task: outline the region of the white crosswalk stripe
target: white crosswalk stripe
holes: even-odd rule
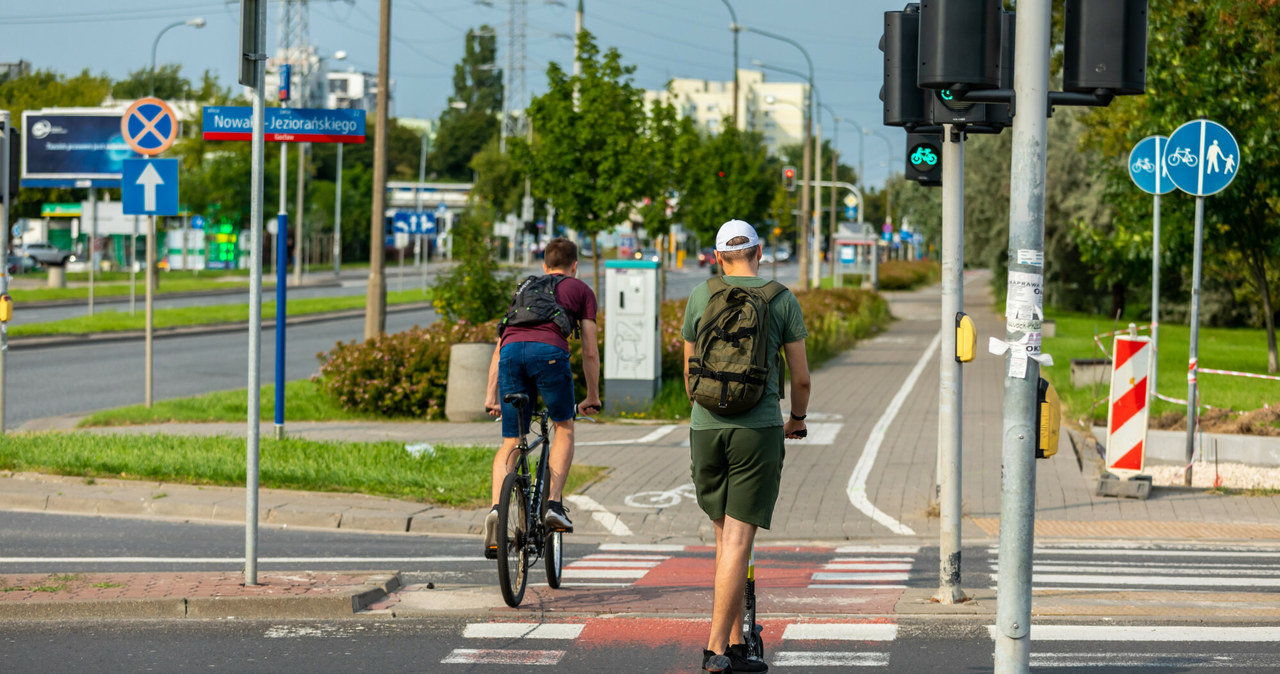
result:
[[[913,563],[913,556],[919,551],[917,546],[894,545],[890,546],[845,546],[835,550],[836,556],[823,565],[822,569],[812,574],[809,589],[827,588],[836,589],[905,589]]]
[[[530,640],[573,641],[580,636],[586,624],[572,623],[485,622],[466,624],[462,635],[464,639],[513,641],[518,640]],[[567,651],[551,649],[488,648],[456,648],[441,660],[441,664],[488,664],[534,666],[554,666],[560,663]]]
[[[593,553],[564,566],[562,586],[569,587],[625,587],[633,584],[671,556],[659,554],[631,554]]]
[[[1246,645],[1267,645],[1280,643],[1280,630],[1272,626],[1126,625],[1034,624],[1030,632],[1030,640],[1036,644],[1030,657],[1030,665],[1036,669],[1070,668],[1075,669],[1098,668],[1136,670],[1155,668],[1180,671],[1198,669],[1216,671],[1233,668],[1268,669],[1280,668],[1280,656],[1273,652],[1250,652]],[[988,631],[993,641],[997,635],[997,626],[988,625]],[[1086,645],[1087,650],[1072,651],[1072,643]],[[1183,645],[1180,651],[1170,651],[1169,644]]]
[[[1274,592],[1280,590],[1280,551],[1275,548],[1238,547],[1229,549],[1211,549],[1194,545],[1176,546],[1119,544],[1112,546],[1096,544],[1060,544],[1037,546],[1033,553],[1033,590],[1113,590],[1162,589],[1220,591],[1227,589],[1250,589]],[[999,572],[998,549],[992,546],[988,551],[991,588],[996,587]]]
[[[781,639],[783,646],[769,657],[771,668],[795,668],[802,671],[822,667],[842,668],[853,667],[887,667],[891,656],[885,648],[898,637],[898,627],[895,623],[871,623],[793,623],[785,626]],[[797,642],[819,646],[814,650],[801,649]],[[859,642],[860,648],[849,642]]]

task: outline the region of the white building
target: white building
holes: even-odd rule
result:
[[[739,115],[737,121],[737,128],[761,133],[769,152],[776,155],[782,146],[802,143],[804,134],[804,108],[808,94],[808,84],[793,82],[766,82],[763,71],[739,69]],[[692,118],[700,129],[716,134],[721,130],[725,118],[733,115],[733,82],[712,81],[683,78],[672,79],[669,90],[645,91],[646,106],[655,99],[672,102],[680,116]]]
[[[291,76],[292,86],[290,107],[340,109],[361,109],[371,114],[376,111],[377,99],[377,77],[375,73],[360,72],[351,67],[344,71],[330,70],[330,59],[320,57],[313,45],[303,50],[291,50],[287,61],[282,52],[277,52],[276,56],[268,60],[265,80],[266,98],[268,102],[278,102],[279,88],[279,66],[286,62],[293,64]],[[394,117],[394,81],[390,81],[390,116]],[[309,81],[304,81],[302,63],[309,74]]]
[[[377,97],[377,79],[376,74],[361,72],[351,69],[346,71],[332,72],[328,73],[326,108],[335,109],[360,109],[372,113],[376,111]]]

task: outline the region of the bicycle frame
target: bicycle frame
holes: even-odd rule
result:
[[[525,548],[531,556],[530,562],[536,561],[542,555],[545,536],[541,514],[543,506],[543,492],[549,480],[549,432],[548,415],[545,409],[531,414],[539,423],[540,434],[530,445],[523,434],[516,448],[518,453],[515,472],[526,477],[528,486],[524,498],[528,506],[526,510],[526,532]],[[528,459],[530,453],[540,448],[536,475],[531,475]]]

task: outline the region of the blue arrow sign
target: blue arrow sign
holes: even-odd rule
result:
[[[190,224],[192,229],[204,229],[205,223],[205,219],[202,215],[198,215],[198,214],[191,217]]]
[[[1240,167],[1241,155],[1238,143],[1227,129],[1220,124],[1207,120],[1195,120],[1182,125],[1170,136],[1168,147],[1164,157],[1169,177],[1179,189],[1196,196],[1207,196],[1225,189],[1235,177]]]
[[[1168,144],[1168,138],[1157,135],[1145,138],[1136,144],[1129,155],[1129,168],[1131,180],[1142,190],[1150,194],[1166,194],[1176,188],[1169,176],[1168,169],[1164,162],[1164,157]],[[1164,167],[1158,171],[1156,167]]]
[[[434,213],[426,211],[414,211],[400,210],[393,213],[393,231],[408,234],[436,234],[436,229],[435,225],[436,217]]]
[[[178,203],[179,185],[178,159],[124,159],[122,166],[122,199],[123,213],[129,215],[176,215],[179,211]]]

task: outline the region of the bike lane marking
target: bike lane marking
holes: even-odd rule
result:
[[[633,532],[616,514],[609,511],[593,499],[584,495],[567,495],[565,499],[591,514],[593,520],[606,529],[612,536],[632,536]]]
[[[866,493],[866,483],[881,446],[889,428],[926,366],[932,359],[940,343],[941,332],[934,338],[889,404],[884,413],[873,428],[861,455],[848,482],[847,491],[851,504],[872,519],[888,528],[895,534],[911,536],[916,535],[913,530],[877,508],[871,503]]]
[[[646,444],[656,442],[664,437],[679,427],[680,425],[670,424],[661,426],[657,428],[641,438],[635,439],[601,441],[581,442],[576,442],[574,446],[598,446],[621,445]]]

